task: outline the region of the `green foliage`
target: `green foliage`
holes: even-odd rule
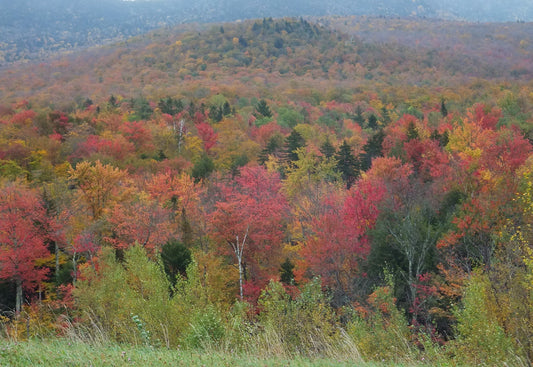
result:
[[[299,112],[293,109],[285,107],[281,107],[278,111],[277,123],[281,126],[287,128],[293,128],[299,124],[304,123],[304,119],[303,115]]]
[[[336,150],[334,146],[333,146],[328,138],[321,146],[320,149],[320,151],[326,159],[330,159],[331,158],[336,154]]]
[[[186,347],[194,349],[201,349],[216,345],[224,338],[225,331],[221,316],[214,306],[210,305],[206,309],[197,311],[191,320],[188,330],[185,332],[183,340]]]
[[[142,334],[150,335],[152,343],[167,345],[177,345],[181,333],[185,328],[187,315],[182,313],[171,299],[169,293],[170,285],[159,261],[153,261],[149,259],[144,249],[137,245],[125,250],[123,264],[117,261],[113,250],[104,247],[98,259],[97,270],[89,265],[83,269],[74,292],[75,298],[82,317],[82,325],[93,325],[88,329],[90,333],[100,333],[112,340],[120,342],[137,343],[140,335],[143,345],[148,342]],[[141,334],[138,330],[139,323],[132,319],[132,313],[143,325]]]
[[[182,243],[176,240],[171,240],[164,245],[163,246],[161,252],[161,257],[165,272],[169,279],[171,284],[174,286],[178,276],[185,275],[187,267],[188,267],[192,260],[190,250]]]
[[[194,165],[192,170],[191,175],[197,183],[201,180],[206,179],[214,171],[215,167],[213,162],[211,158],[207,154],[203,154],[200,158]]]
[[[386,286],[378,287],[369,297],[368,301],[371,307],[370,311],[365,310],[354,316],[347,326],[347,330],[349,334],[353,339],[363,358],[380,361],[383,360],[399,362],[411,359],[416,355],[416,350],[411,341],[411,333],[404,315],[396,306],[396,300],[393,295],[394,286],[392,278],[389,274]]]
[[[158,103],[158,106],[161,112],[167,114],[174,116],[174,115],[178,114],[183,111],[184,107],[183,102],[179,99],[175,99],[169,96],[168,97],[160,99]]]
[[[268,118],[271,117],[272,117],[272,112],[266,101],[267,100],[262,99],[256,104],[255,109],[257,115]]]
[[[341,176],[345,183],[348,190],[352,186],[356,179],[359,174],[359,164],[356,158],[352,152],[351,146],[344,140],[338,151],[335,156],[337,163],[337,170],[340,172]]]
[[[462,303],[462,307],[457,309],[456,313],[457,321],[457,332],[458,336],[456,340],[452,342],[452,351],[454,352],[459,363],[477,365],[504,365],[518,362],[511,338],[509,338],[488,311],[487,299],[490,285],[486,276],[481,274],[476,274],[471,279],[464,292]]]
[[[305,146],[305,141],[301,134],[297,130],[292,130],[290,135],[286,138],[285,147],[285,151],[289,162],[293,162],[298,160],[298,155],[297,150]]]
[[[337,318],[334,311],[329,304],[329,300],[321,289],[321,282],[320,278],[316,278],[303,287],[299,296],[293,299],[280,283],[271,281],[267,288],[263,291],[259,300],[259,306],[261,310],[259,321],[264,328],[262,337],[273,338],[280,343],[279,347],[288,355],[321,355],[333,345],[339,341],[340,335]]]
[[[286,285],[295,285],[294,276],[295,278],[294,271],[295,265],[291,262],[289,258],[285,258],[287,259],[281,264],[280,269],[280,282]]]
[[[382,146],[385,136],[383,129],[381,129],[370,137],[366,143],[363,148],[363,153],[361,153],[359,157],[360,169],[363,171],[367,171],[371,166],[373,158],[383,156],[383,150]]]
[[[132,107],[134,112],[129,118],[130,121],[145,120],[149,119],[152,115],[153,111],[147,99],[143,97],[139,97],[131,100]]]

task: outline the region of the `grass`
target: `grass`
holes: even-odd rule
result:
[[[346,360],[297,358],[293,359],[273,358],[264,359],[256,356],[244,355],[233,355],[229,353],[215,352],[205,352],[182,350],[174,350],[163,348],[154,348],[115,344],[97,345],[70,341],[66,339],[52,339],[42,340],[36,339],[19,343],[0,339],[0,366],[70,366],[89,366],[93,367],[102,366],[229,366],[233,367],[244,366],[258,367],[263,366],[351,366],[372,367],[385,366],[385,364],[379,364]]]

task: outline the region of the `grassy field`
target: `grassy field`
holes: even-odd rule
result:
[[[309,359],[299,358],[293,359],[269,358],[265,359],[252,356],[231,355],[230,353],[210,352],[203,353],[195,351],[170,350],[162,348],[153,348],[126,346],[114,344],[99,346],[95,346],[83,343],[70,342],[67,340],[56,339],[52,340],[35,340],[17,343],[5,340],[0,340],[0,367],[11,366],[116,366],[229,366],[233,367],[242,366],[349,366],[376,367],[385,365],[352,360],[318,359]]]

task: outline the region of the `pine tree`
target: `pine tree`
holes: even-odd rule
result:
[[[321,146],[320,148],[320,152],[323,154],[326,159],[328,159],[334,156],[336,152],[336,150],[334,146],[333,146],[328,138]]]
[[[292,162],[298,160],[297,149],[305,146],[305,141],[303,137],[296,130],[292,130],[291,134],[287,137],[286,142],[286,149],[285,151],[287,155],[287,161]]]
[[[447,107],[446,107],[444,99],[442,99],[441,102],[441,113],[443,117],[446,117],[448,114]]]
[[[371,114],[368,118],[368,128],[374,130],[378,128],[378,126],[377,121],[378,123],[377,117],[373,114]]]
[[[260,115],[264,117],[272,117],[272,113],[267,103],[264,99],[262,99],[257,103],[256,108],[256,112]]]
[[[295,265],[291,262],[289,258],[286,258],[285,262],[282,263],[280,267],[280,281],[285,284],[288,285],[296,285],[294,278],[295,277],[294,272]]]
[[[364,171],[368,170],[371,166],[373,158],[383,156],[382,149],[382,145],[385,135],[382,128],[369,139],[363,148],[363,153],[360,154],[359,158],[360,170]]]
[[[339,148],[339,150],[336,155],[337,163],[337,168],[346,184],[346,188],[350,189],[358,175],[358,163],[356,157],[353,155],[351,146],[344,140],[342,145]]]

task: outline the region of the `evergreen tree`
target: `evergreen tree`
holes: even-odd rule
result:
[[[208,177],[214,170],[214,164],[210,157],[204,154],[200,159],[193,167],[191,174],[194,179],[197,182]]]
[[[267,144],[259,154],[258,157],[258,163],[262,165],[266,164],[265,163],[268,159],[269,155],[275,155],[279,153],[280,149],[282,146],[282,139],[280,135],[274,135],[272,136],[271,136]]]
[[[222,108],[222,112],[223,116],[227,116],[232,114],[232,110],[230,105],[227,101],[223,104]]]
[[[333,146],[328,138],[321,146],[320,148],[320,152],[323,154],[326,159],[328,159],[334,156],[336,152],[336,150],[334,146]]]
[[[285,284],[288,285],[296,285],[294,278],[295,277],[294,272],[295,265],[291,262],[289,258],[286,258],[285,262],[282,263],[280,267],[280,281]]]
[[[409,141],[419,139],[419,135],[418,130],[414,122],[412,121],[410,121],[407,128],[407,141]]]
[[[357,106],[357,107],[354,118],[355,122],[357,122],[362,128],[365,122],[365,119],[362,113],[363,112],[361,106]]]
[[[445,117],[448,115],[447,107],[446,107],[444,99],[442,99],[441,102],[441,110],[440,108],[442,116]]]
[[[285,151],[287,156],[287,161],[292,162],[298,160],[298,156],[296,152],[297,149],[305,146],[305,141],[303,137],[296,130],[292,130],[291,134],[287,137],[286,142],[286,147]]]
[[[372,159],[375,157],[379,157],[383,156],[382,149],[382,145],[385,135],[382,128],[377,133],[372,136],[363,147],[363,153],[360,154],[359,159],[360,168],[363,172],[367,170],[371,167]]]
[[[211,105],[209,111],[209,118],[213,120],[215,122],[220,122],[223,118],[223,111],[221,107],[215,105]]]
[[[109,107],[114,108],[116,108],[118,106],[116,97],[113,95],[111,95],[108,100],[108,103]]]
[[[163,264],[164,270],[172,285],[175,285],[178,275],[185,275],[187,267],[192,261],[191,252],[182,242],[175,240],[171,240],[162,246],[161,253],[161,259]]]
[[[346,184],[347,189],[350,189],[358,175],[358,163],[356,157],[353,155],[351,146],[344,140],[338,151],[336,155],[337,163],[337,168]]]
[[[377,121],[378,121],[376,116],[373,114],[371,114],[368,118],[368,128],[373,129],[371,130],[376,130],[378,127]]]
[[[272,113],[267,103],[264,99],[261,99],[257,104],[255,107],[256,109],[257,114],[258,114],[264,117],[272,117]]]

